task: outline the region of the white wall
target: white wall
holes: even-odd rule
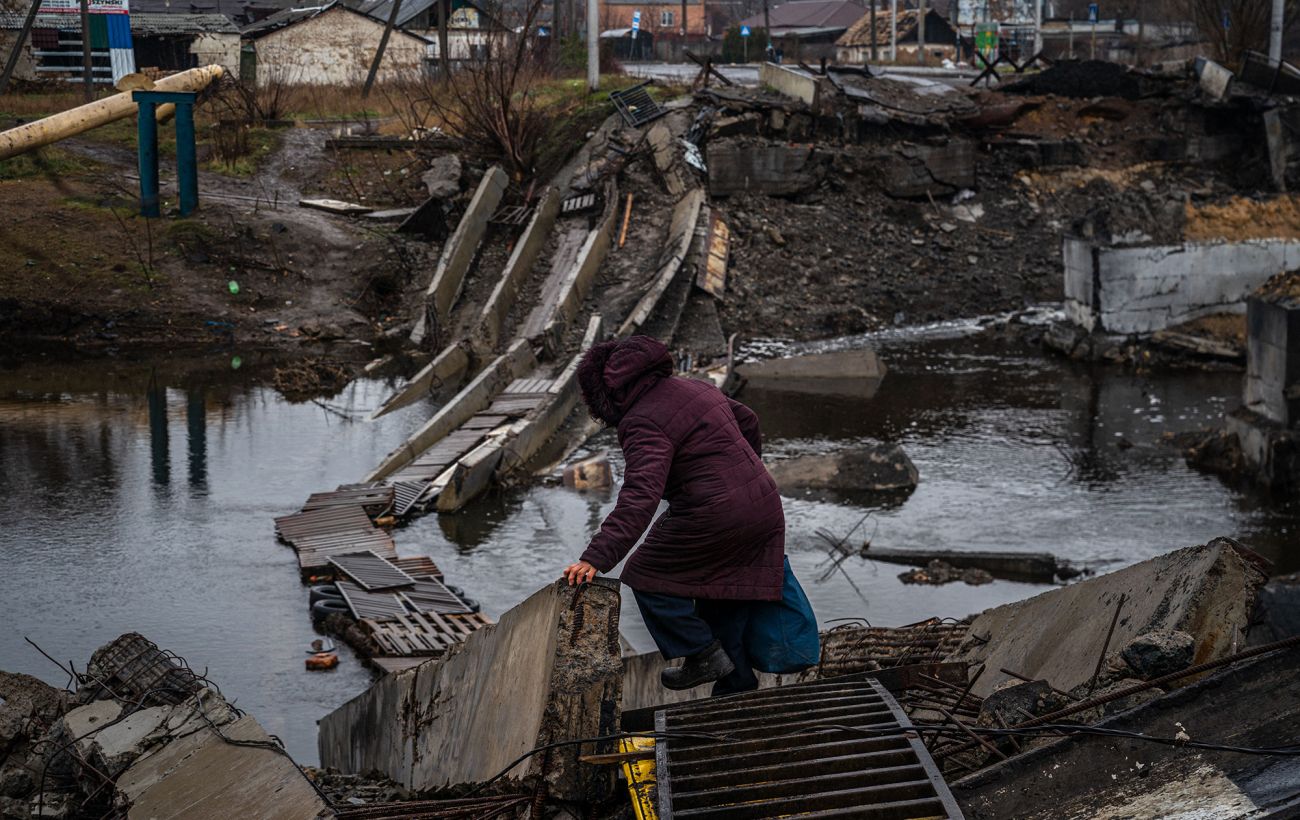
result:
[[[363,84],[384,28],[383,23],[336,6],[313,18],[286,27],[254,40],[257,57],[257,82],[260,87],[272,83],[348,86]],[[420,38],[395,30],[390,37],[377,80],[382,83],[410,77],[424,71],[427,44]]]

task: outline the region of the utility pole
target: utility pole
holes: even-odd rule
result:
[[[890,59],[891,63],[897,63],[897,24],[898,0],[890,0],[891,4],[890,35]]]
[[[766,44],[765,51],[765,61],[772,58],[771,52],[772,46],[769,7],[769,0],[763,0],[763,7],[764,27]]]
[[[82,45],[84,92],[85,101],[90,102],[94,100],[93,78],[89,6],[88,0],[80,0],[80,17],[82,33]]]
[[[450,64],[448,26],[449,8],[450,0],[436,0],[437,6],[437,23],[438,29],[437,33],[439,50],[439,60],[441,79],[443,83],[448,83],[450,79]]]
[[[1282,50],[1284,15],[1284,0],[1273,0],[1269,55],[1270,59],[1280,63],[1282,56]]]
[[[1074,37],[1073,18],[1073,14],[1071,11],[1069,22],[1069,56],[1072,60],[1074,57]]]
[[[587,0],[586,18],[587,62],[587,77],[589,90],[593,92],[599,90],[600,74],[599,69],[598,14],[598,0]]]
[[[871,33],[871,59],[873,63],[878,60],[877,39],[876,0],[871,0],[870,11],[869,25]]]
[[[41,4],[41,0],[32,0],[29,10],[21,30],[0,76],[0,94],[3,94],[11,77],[21,53],[23,46],[27,39],[33,26]]]
[[[1042,32],[1042,4],[1043,0],[1033,0],[1034,10],[1034,28],[1033,51],[1031,56],[1041,53],[1043,47]]]
[[[926,62],[925,47],[926,49],[925,26],[927,11],[925,0],[919,0],[918,4],[917,35],[918,51],[917,49],[918,63],[924,65]]]
[[[379,67],[391,34],[399,14],[402,0],[395,0],[387,21],[362,89],[362,99],[368,98],[376,78]]]

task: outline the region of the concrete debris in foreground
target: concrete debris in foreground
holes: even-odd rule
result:
[[[560,800],[600,800],[607,796],[608,779],[578,762],[579,753],[616,751],[613,743],[561,746],[511,765],[519,756],[548,744],[611,734],[616,730],[622,675],[618,627],[620,598],[616,583],[600,580],[584,586],[548,585],[440,658],[386,677],[321,720],[319,741],[322,765],[349,773],[378,771],[410,790],[421,791],[463,783],[479,783],[499,775],[535,786],[544,781],[549,795]]]
[[[6,818],[118,816],[133,820],[179,817],[196,820],[241,817],[275,820],[308,820],[328,814],[328,805],[279,744],[255,720],[229,704],[215,687],[138,634],[127,633],[96,652],[79,681],[81,686],[73,696],[24,676],[0,674],[0,746],[8,755],[0,758],[0,814]]]
[[[1002,762],[950,785],[970,820],[1092,820],[1096,818],[1201,817],[1222,820],[1252,817],[1285,818],[1300,815],[1300,758],[1219,753],[1141,741],[1130,738],[1075,734]],[[1300,652],[1294,648],[1227,668],[1203,680],[1101,722],[1097,728],[1169,739],[1181,731],[1192,741],[1220,741],[1236,746],[1264,748],[1293,745],[1300,720],[1300,700],[1294,683],[1300,675]]]
[[[1058,689],[1069,690],[1090,682],[1097,670],[1099,657],[1115,661],[1123,648],[1140,635],[1155,631],[1182,630],[1196,638],[1194,661],[1198,664],[1231,654],[1244,643],[1256,595],[1266,578],[1252,554],[1229,539],[1219,538],[1205,546],[1185,548],[1111,573],[981,613],[971,624],[969,636],[951,660],[985,665],[986,671],[971,689],[976,695],[987,696],[1001,683],[1013,678],[1004,668],[1033,679],[1045,679]],[[1123,661],[1102,669],[1103,677],[1131,675]],[[1113,635],[1107,628],[1114,622]]]

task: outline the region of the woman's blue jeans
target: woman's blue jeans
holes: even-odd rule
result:
[[[717,696],[755,690],[759,683],[745,652],[743,639],[754,601],[694,599],[633,590],[637,604],[648,630],[666,660],[695,654],[704,650],[716,638],[735,665],[735,670],[714,684],[712,695]]]

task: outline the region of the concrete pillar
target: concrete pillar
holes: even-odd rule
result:
[[[1244,402],[1250,410],[1286,428],[1300,427],[1300,317],[1300,299],[1252,295],[1247,304],[1248,343],[1247,348],[1247,373],[1244,390]]]
[[[320,721],[319,741],[322,764],[350,773],[378,770],[409,789],[421,791],[462,783],[481,782],[497,774],[526,752],[548,744],[610,734],[618,730],[623,671],[618,626],[621,601],[617,582],[598,578],[594,583],[573,588],[560,581],[548,585],[502,616],[499,622],[477,631],[442,658],[386,677]],[[610,772],[579,763],[579,755],[616,751],[612,743],[559,746],[523,760],[512,768],[507,777],[527,782],[545,779],[551,798],[596,803],[610,795]]]
[[[1271,60],[1279,62],[1282,58],[1282,49],[1284,22],[1284,10],[1285,0],[1273,0],[1272,9],[1269,55]]]

